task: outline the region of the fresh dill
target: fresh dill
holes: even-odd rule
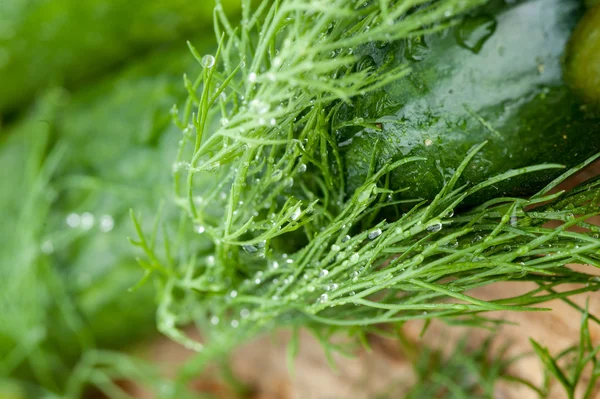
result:
[[[562,181],[598,157],[568,171],[532,198],[498,198],[467,211],[459,209],[465,198],[500,181],[561,165],[539,165],[510,171],[475,185],[456,186],[462,172],[485,143],[473,148],[434,200],[407,199],[388,201],[395,193],[387,187],[387,176],[392,170],[406,168],[421,158],[404,158],[375,171],[349,198],[345,193],[344,168],[330,122],[339,104],[371,92],[409,73],[406,65],[383,71],[358,68],[354,50],[368,43],[397,40],[448,27],[460,19],[461,15],[485,1],[415,1],[284,1],[263,1],[252,13],[250,1],[243,1],[242,25],[234,29],[218,5],[215,10],[215,32],[220,44],[215,55],[201,56],[190,43],[190,49],[204,70],[196,80],[183,79],[190,96],[183,109],[172,112],[184,134],[174,166],[175,201],[186,216],[172,231],[178,232],[178,240],[163,238],[164,250],[144,234],[137,217],[132,213],[140,238],[131,241],[146,252],[146,278],[154,272],[160,283],[159,330],[199,354],[182,369],[182,380],[196,375],[211,358],[218,357],[257,333],[283,326],[306,327],[325,337],[322,342],[328,348],[328,334],[357,326],[367,333],[374,325],[435,318],[481,326],[494,325],[484,314],[491,310],[543,311],[533,305],[600,288],[599,278],[566,267],[570,262],[599,266],[600,229],[585,220],[599,213],[600,181],[592,181],[570,192],[552,191]],[[503,281],[534,281],[540,287],[520,296],[487,301],[470,296],[468,290]],[[194,341],[181,328],[193,322],[205,333],[206,342]],[[408,211],[391,221],[377,217],[384,208],[407,207]],[[561,227],[546,227],[548,221],[562,221]],[[558,292],[553,289],[568,283],[570,288]],[[152,237],[160,236],[157,221]],[[573,227],[582,227],[587,232],[574,232]]]

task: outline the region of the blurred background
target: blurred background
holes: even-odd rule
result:
[[[118,358],[119,352],[100,352],[106,349],[122,349],[157,335],[154,319],[155,303],[150,283],[131,293],[127,291],[143,276],[126,237],[134,234],[128,212],[130,207],[150,215],[156,212],[160,200],[170,193],[170,170],[180,132],[171,123],[169,108],[184,101],[187,95],[182,78],[185,71],[193,80],[201,69],[190,53],[186,39],[202,52],[214,52],[213,1],[163,0],[0,0],[0,398],[89,397],[88,385],[102,385],[105,396],[114,397],[110,380],[146,377],[129,358]],[[234,17],[238,11],[239,0],[223,0],[223,8]]]

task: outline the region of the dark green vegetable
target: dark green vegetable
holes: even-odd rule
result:
[[[360,50],[364,58],[364,65],[384,68],[407,61],[413,72],[405,78],[389,84],[378,93],[357,99],[352,106],[341,106],[337,120],[354,120],[354,127],[338,128],[338,142],[344,157],[349,193],[363,182],[372,169],[377,170],[387,163],[408,156],[424,156],[427,160],[393,172],[389,183],[394,190],[410,186],[410,197],[432,198],[456,168],[471,147],[487,140],[488,144],[475,158],[463,175],[462,182],[478,182],[506,170],[542,163],[577,164],[600,149],[600,120],[597,113],[564,84],[561,59],[566,43],[585,9],[577,0],[533,0],[508,4],[503,1],[494,1],[467,18],[457,27],[399,43],[373,45],[369,48]],[[522,195],[534,192],[561,170],[529,174],[492,187],[473,200],[481,200],[493,195]],[[598,48],[598,40],[590,37],[586,38],[586,49]],[[588,31],[599,26],[588,16]],[[598,57],[597,53],[579,57]]]

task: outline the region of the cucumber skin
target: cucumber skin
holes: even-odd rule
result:
[[[477,154],[464,173],[459,184],[479,182],[508,170],[543,163],[556,163],[573,166],[600,150],[600,118],[568,88],[563,79],[561,58],[565,45],[583,12],[580,2],[573,0],[537,0],[508,5],[501,1],[494,1],[478,12],[477,17],[494,16],[496,30],[477,53],[459,45],[457,41],[461,27],[425,37],[426,49],[417,43],[420,53],[402,42],[379,49],[375,44],[361,51],[367,62],[381,67],[386,63],[396,64],[407,60],[406,54],[417,54],[423,61],[408,60],[413,72],[408,76],[389,85],[377,93],[360,98],[351,106],[341,106],[337,120],[360,118],[377,121],[382,129],[347,129],[338,132],[338,142],[350,144],[339,149],[345,162],[348,192],[352,193],[367,177],[374,150],[376,155],[375,169],[405,156],[421,156],[428,159],[391,172],[390,187],[394,189],[409,187],[406,196],[430,199],[436,195],[474,145],[488,141],[483,150]],[[536,191],[563,171],[554,169],[525,175],[497,184],[469,198],[466,204],[476,204],[495,196],[523,196]],[[475,115],[485,120],[492,129],[485,128]]]

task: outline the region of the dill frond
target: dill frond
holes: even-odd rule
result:
[[[155,274],[161,287],[158,323],[160,331],[200,354],[183,368],[181,379],[192,377],[210,360],[260,332],[283,326],[304,327],[314,330],[327,349],[332,332],[358,327],[366,333],[379,324],[434,318],[480,326],[494,326],[484,313],[493,310],[544,311],[533,305],[600,288],[599,278],[567,268],[568,263],[600,264],[600,228],[585,221],[599,212],[600,181],[591,181],[570,192],[551,192],[559,183],[594,159],[566,172],[532,198],[497,198],[470,210],[459,210],[464,199],[498,182],[529,173],[563,166],[547,164],[512,170],[475,185],[456,186],[463,171],[485,143],[473,148],[434,200],[388,201],[387,175],[393,170],[407,168],[421,158],[403,158],[374,172],[349,198],[345,193],[344,171],[330,122],[338,106],[408,74],[407,66],[380,71],[360,67],[356,49],[378,41],[392,41],[447,27],[457,22],[462,14],[485,1],[409,1],[285,0],[261,3],[252,14],[249,1],[244,1],[242,24],[234,30],[218,5],[215,10],[215,32],[220,44],[215,55],[201,56],[190,43],[190,49],[204,69],[196,80],[183,79],[190,96],[182,110],[173,109],[174,120],[184,133],[174,165],[175,200],[185,217],[170,230],[178,232],[178,239],[165,239],[164,251],[140,229],[134,243],[146,252],[146,277]],[[487,301],[469,295],[469,290],[502,281],[534,281],[540,287],[520,296]],[[180,328],[193,322],[206,334],[206,343],[193,340]],[[377,217],[382,210],[401,206],[410,210],[389,221]],[[548,221],[561,221],[560,227],[547,228]],[[570,289],[554,290],[568,282]]]

